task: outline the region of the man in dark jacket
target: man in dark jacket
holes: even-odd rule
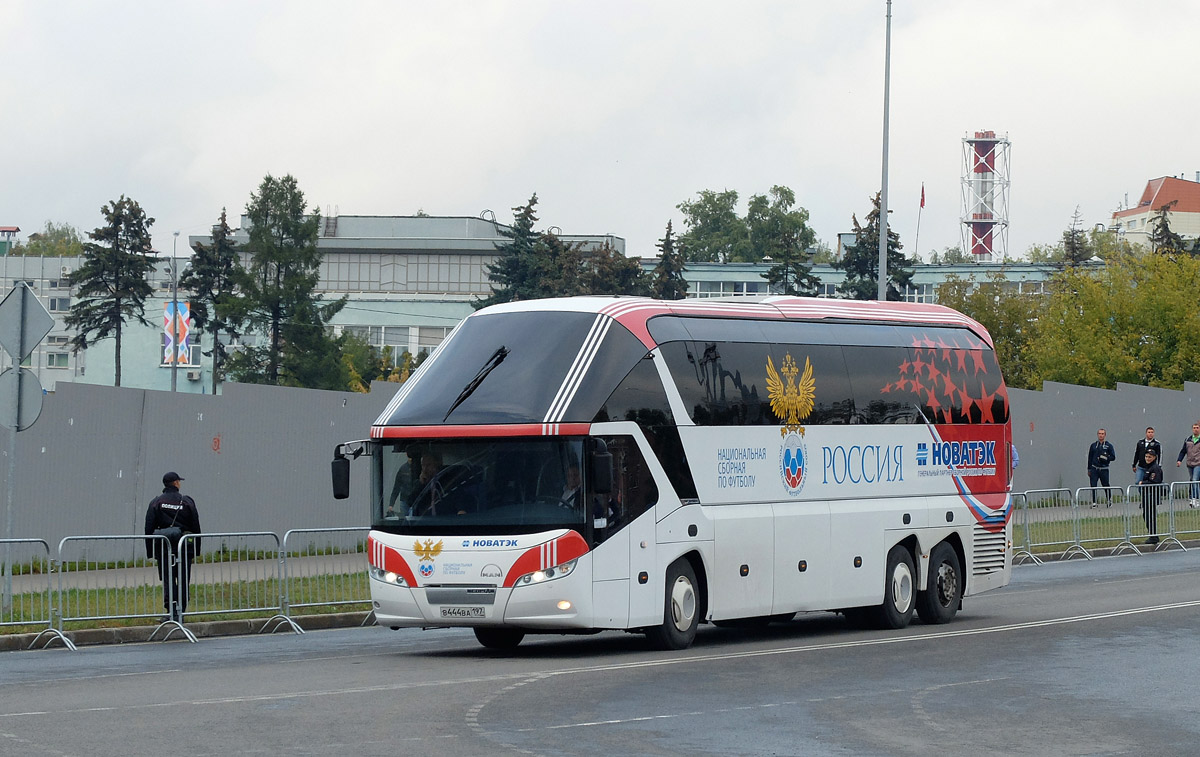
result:
[[[1153,427],[1147,427],[1144,439],[1138,441],[1135,447],[1135,452],[1132,469],[1135,474],[1135,483],[1140,483],[1144,478],[1149,465],[1147,458],[1148,452],[1153,452],[1157,461],[1162,459],[1161,443],[1155,439],[1155,431]]]
[[[1149,536],[1145,544],[1159,544],[1157,520],[1157,506],[1161,502],[1163,491],[1163,481],[1164,475],[1161,467],[1157,461],[1157,456],[1153,450],[1146,452],[1147,465],[1143,479],[1138,482],[1139,492],[1141,496],[1141,507]]]
[[[1089,479],[1089,485],[1092,489],[1093,508],[1095,507],[1096,497],[1096,488],[1098,483],[1106,489],[1110,486],[1109,465],[1115,458],[1115,450],[1112,444],[1106,440],[1106,430],[1102,428],[1097,431],[1097,441],[1092,443],[1089,448],[1087,463]]]
[[[183,535],[201,533],[196,504],[190,496],[182,495],[179,490],[183,478],[173,471],[163,475],[163,492],[150,502],[145,519],[145,534],[152,537],[158,529],[179,528],[181,533],[176,537],[146,539],[147,557],[154,557],[157,561],[159,574],[164,584],[164,608],[170,613],[162,619],[180,621],[187,606],[191,564],[200,546],[200,538],[186,540],[186,547],[181,555],[179,547]],[[183,565],[183,581],[179,580],[176,557]]]

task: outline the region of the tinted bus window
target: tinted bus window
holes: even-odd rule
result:
[[[799,420],[804,423],[821,424],[849,424],[853,410],[852,395],[840,347],[825,345],[784,345],[760,343],[714,342],[677,342],[662,345],[662,352],[692,420],[698,425],[779,425],[784,422],[772,407],[768,380],[772,370],[784,393],[798,390],[806,371],[811,370],[813,408]]]

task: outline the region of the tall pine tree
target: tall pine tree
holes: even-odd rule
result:
[[[525,206],[513,207],[514,222],[511,228],[500,228],[499,233],[510,241],[496,244],[497,255],[496,261],[488,267],[487,274],[492,283],[490,296],[475,303],[476,309],[495,304],[535,298],[537,284],[541,277],[544,266],[539,265],[539,244],[541,235],[534,229],[537,219],[535,208],[538,200],[535,192]]]
[[[880,197],[878,192],[873,199],[873,209],[866,218],[866,226],[860,225],[856,216],[852,216],[856,243],[846,248],[842,260],[835,262],[833,266],[846,272],[846,279],[838,288],[839,294],[848,299],[873,300],[877,298],[879,277]],[[887,228],[887,274],[886,300],[899,302],[903,297],[904,289],[912,283],[912,263],[900,253],[902,247],[897,234],[890,230],[890,224]]]
[[[92,344],[111,335],[115,339],[114,386],[121,386],[121,361],[122,327],[131,318],[145,326],[151,325],[144,315],[144,303],[153,291],[146,277],[155,267],[149,230],[155,219],[147,217],[137,202],[122,195],[119,199],[101,207],[106,223],[87,234],[91,241],[83,245],[83,263],[69,278],[78,296],[64,320],[65,325],[77,331],[70,341],[75,352],[86,349]]]
[[[1149,237],[1152,252],[1170,255],[1179,254],[1185,252],[1185,246],[1182,236],[1171,229],[1169,217],[1172,209],[1178,200],[1173,200],[1157,208],[1150,220],[1151,229]]]
[[[226,366],[231,377],[242,382],[345,390],[348,379],[337,342],[327,334],[326,323],[345,305],[346,297],[326,303],[316,294],[321,256],[317,244],[320,215],[317,208],[306,214],[303,194],[290,174],[280,179],[267,175],[245,209],[251,224],[248,243],[249,267],[236,275],[237,296],[229,298],[227,312],[245,333],[254,332],[266,340],[231,355]]]
[[[235,296],[234,281],[240,266],[237,249],[232,240],[232,231],[227,222],[226,210],[223,208],[217,225],[212,228],[212,245],[197,244],[190,263],[181,276],[179,286],[192,292],[190,300],[190,312],[197,329],[209,331],[213,338],[212,361],[211,391],[215,395],[229,353],[221,336],[234,340],[238,335],[237,325],[228,315],[229,302]]]
[[[668,221],[664,237],[660,239],[657,247],[660,251],[659,258],[654,270],[651,295],[657,299],[671,300],[684,299],[687,293],[688,285],[684,277],[684,258],[676,246],[676,240],[673,234],[672,222]]]

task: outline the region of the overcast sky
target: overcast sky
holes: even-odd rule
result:
[[[626,238],[628,254],[651,255],[669,219],[683,231],[678,205],[704,189],[736,189],[742,201],[779,183],[792,188],[819,238],[832,245],[881,186],[885,0],[721,2],[514,0],[506,2],[59,2],[0,0],[0,226],[20,225],[22,238],[53,220],[87,231],[101,224],[100,206],[125,193],[152,215],[155,246],[169,252],[173,232],[204,233],[226,206],[235,219],[265,174],[294,174],[309,203],[347,215],[476,215],[488,208],[503,222],[536,191],[541,227],[558,226],[566,233],[611,233]],[[1085,224],[1103,223],[1127,196],[1135,203],[1149,178],[1200,172],[1200,100],[1196,61],[1200,6],[1195,0],[1126,2],[895,0],[892,21],[890,179],[892,226],[912,253],[922,182],[926,195],[918,248],[922,255],[960,242],[964,134],[988,128],[1011,139],[1010,253],[1057,240],[1078,205]]]

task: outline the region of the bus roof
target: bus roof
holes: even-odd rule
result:
[[[649,333],[647,323],[652,318],[663,315],[741,319],[781,319],[811,321],[864,322],[900,324],[926,324],[970,329],[990,347],[994,345],[986,329],[976,321],[948,307],[929,303],[888,302],[778,296],[690,299],[669,301],[637,297],[606,297],[585,296],[523,301],[498,305],[481,310],[479,314],[513,311],[551,311],[592,312],[610,316],[630,331],[650,349],[657,345]]]

